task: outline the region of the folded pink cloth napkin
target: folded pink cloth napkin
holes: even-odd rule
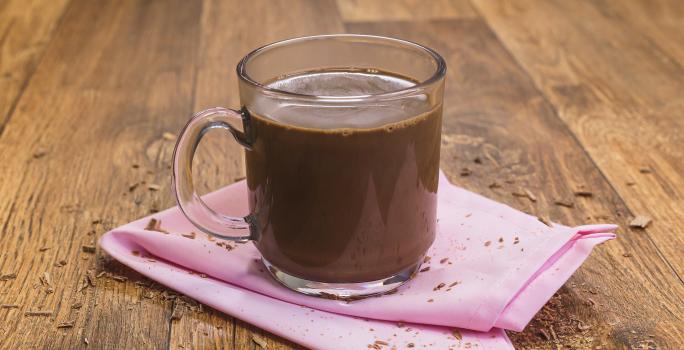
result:
[[[330,300],[306,296],[286,289],[273,280],[259,261],[259,253],[252,244],[225,243],[202,234],[193,237],[187,234],[196,230],[176,207],[111,230],[100,239],[100,246],[117,260],[150,278],[208,305],[305,346],[318,349],[401,348],[411,347],[505,349],[513,348],[502,329],[520,331],[588,256],[595,245],[615,237],[616,225],[591,225],[572,228],[555,224],[551,228],[536,218],[453,185],[441,173],[438,197],[438,233],[422,272],[393,294],[350,302]],[[244,182],[239,182],[202,197],[208,204],[219,211],[232,214],[247,214],[247,190]],[[152,217],[160,221],[169,234],[144,229]]]

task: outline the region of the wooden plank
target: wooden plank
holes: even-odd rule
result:
[[[601,12],[608,17],[618,17],[618,21],[625,21],[637,31],[646,36],[656,44],[666,55],[659,59],[676,59],[680,65],[684,65],[684,45],[680,44],[684,42],[684,2],[675,0],[632,0],[630,1],[606,1],[597,3],[597,10]]]
[[[468,0],[432,0],[428,1],[420,0],[337,0],[337,4],[343,21],[348,22],[380,21],[403,20],[422,20],[456,18],[468,18],[477,16]]]
[[[236,331],[234,335],[236,349],[253,349],[257,350],[270,349],[294,349],[298,350],[306,348],[271,334],[265,331],[236,319]],[[262,343],[266,347],[261,347]]]
[[[645,230],[636,230],[656,244],[658,251],[676,271],[681,282],[684,272],[684,256],[680,249],[684,244],[684,223],[684,159],[684,70],[678,53],[672,47],[682,47],[677,35],[657,37],[657,44],[644,34],[644,26],[635,26],[610,10],[607,3],[574,2],[560,1],[547,2],[519,1],[513,6],[505,1],[484,1],[475,3],[493,29],[532,78],[539,89],[557,109],[558,114],[573,132],[625,202],[632,214],[651,216],[655,221]]]
[[[682,320],[684,288],[649,238],[642,233],[625,229],[630,211],[604,178],[548,103],[482,20],[470,20],[432,21],[428,23],[356,23],[347,25],[348,30],[404,38],[428,45],[442,54],[448,62],[447,90],[445,94],[442,167],[456,184],[537,215],[548,215],[551,219],[572,225],[594,222],[614,222],[620,224],[619,238],[597,248],[585,264],[521,334],[509,333],[518,348],[554,348],[558,347],[591,348],[598,346],[613,348],[648,346],[675,348],[682,343],[684,328]],[[588,186],[594,195],[588,198],[573,197],[573,190],[580,185]],[[529,190],[536,196],[536,202],[511,195],[520,188]],[[554,205],[554,200],[568,197],[576,205],[572,209]],[[459,176],[466,167],[473,173],[468,176]],[[547,341],[540,335],[541,329],[553,339]],[[502,188],[489,188],[495,180]]]
[[[3,230],[0,245],[0,272],[17,274],[16,279],[0,283],[0,303],[22,305],[17,309],[0,309],[0,326],[4,329],[0,347],[13,349],[36,348],[70,349],[83,347],[117,349],[163,348],[167,346],[172,302],[155,290],[135,283],[150,283],[137,274],[99,254],[83,252],[82,245],[94,245],[96,238],[106,230],[147,214],[155,207],[160,208],[173,205],[169,184],[168,160],[173,144],[162,137],[163,132],[180,129],[192,107],[192,86],[199,32],[200,2],[178,0],[153,2],[139,0],[105,1],[73,0],[61,24],[0,139],[0,224]],[[103,275],[81,291],[87,271],[94,277],[101,271],[128,278],[121,282]],[[129,192],[129,185],[143,181],[161,185],[160,191],[148,191],[144,184]],[[45,271],[51,275],[53,293],[38,280]],[[51,310],[53,316],[23,316],[28,310]],[[59,322],[75,321],[72,328],[57,328]],[[55,267],[63,259],[66,266]],[[153,299],[144,296],[155,291]],[[73,303],[80,303],[80,308],[72,308]]]
[[[203,2],[194,99],[194,111],[216,106],[239,108],[239,100],[235,68],[239,60],[253,49],[278,40],[300,36],[344,32],[334,1],[309,0],[299,1],[230,1],[208,0]],[[269,349],[288,349],[297,347],[292,343],[240,321],[233,323],[232,319],[215,311],[209,313],[191,312],[180,321],[171,324],[170,348],[179,348],[180,344],[187,348],[226,348],[232,346],[238,349],[250,349],[256,346],[252,338],[263,339]],[[205,192],[233,182],[244,175],[243,152],[230,136],[221,131],[208,133],[199,147],[195,164],[199,190]],[[232,325],[232,333],[227,332]],[[258,27],[254,24],[258,18]],[[289,20],[296,17],[297,21]]]
[[[177,311],[170,327],[169,348],[174,349],[221,349],[232,348],[235,343],[235,331],[233,318],[227,316],[220,312],[203,305],[201,312],[199,309],[193,310],[176,301],[174,307]]]
[[[8,0],[0,2],[0,134],[18,99],[33,73],[38,62],[48,44],[69,0],[40,1],[36,0],[29,1],[23,0]]]

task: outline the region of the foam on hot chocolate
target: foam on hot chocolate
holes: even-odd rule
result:
[[[368,129],[381,127],[405,121],[416,115],[421,108],[428,105],[424,95],[408,98],[370,102],[363,101],[363,97],[399,91],[416,85],[415,81],[402,77],[372,70],[360,71],[355,70],[345,71],[316,71],[285,77],[266,84],[267,87],[287,92],[312,96],[358,98],[359,102],[351,105],[328,103],[322,106],[296,100],[275,100],[266,98],[256,101],[254,108],[260,114],[280,123],[293,126],[316,129]]]

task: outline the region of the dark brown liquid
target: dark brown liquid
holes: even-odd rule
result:
[[[325,282],[366,282],[389,277],[419,262],[434,240],[436,225],[436,207],[441,121],[441,106],[430,111],[401,121],[363,129],[335,128],[310,128],[288,125],[263,116],[252,114],[253,141],[252,150],[246,152],[250,208],[256,216],[260,234],[256,245],[266,260],[286,273],[309,280]],[[295,115],[288,115],[289,119],[300,119]]]

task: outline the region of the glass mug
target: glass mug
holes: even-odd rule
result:
[[[201,230],[218,238],[237,241],[252,240],[271,275],[288,288],[307,294],[340,299],[356,298],[389,292],[408,280],[416,273],[435,237],[437,194],[445,62],[435,51],[409,41],[375,36],[340,34],[296,38],[267,45],[249,53],[237,65],[241,110],[214,108],[194,114],[179,136],[173,155],[173,186],[179,206],[188,219]],[[192,158],[202,136],[212,128],[227,129],[245,150],[246,172],[250,213],[243,218],[217,213],[206,205],[195,191],[192,179]]]

